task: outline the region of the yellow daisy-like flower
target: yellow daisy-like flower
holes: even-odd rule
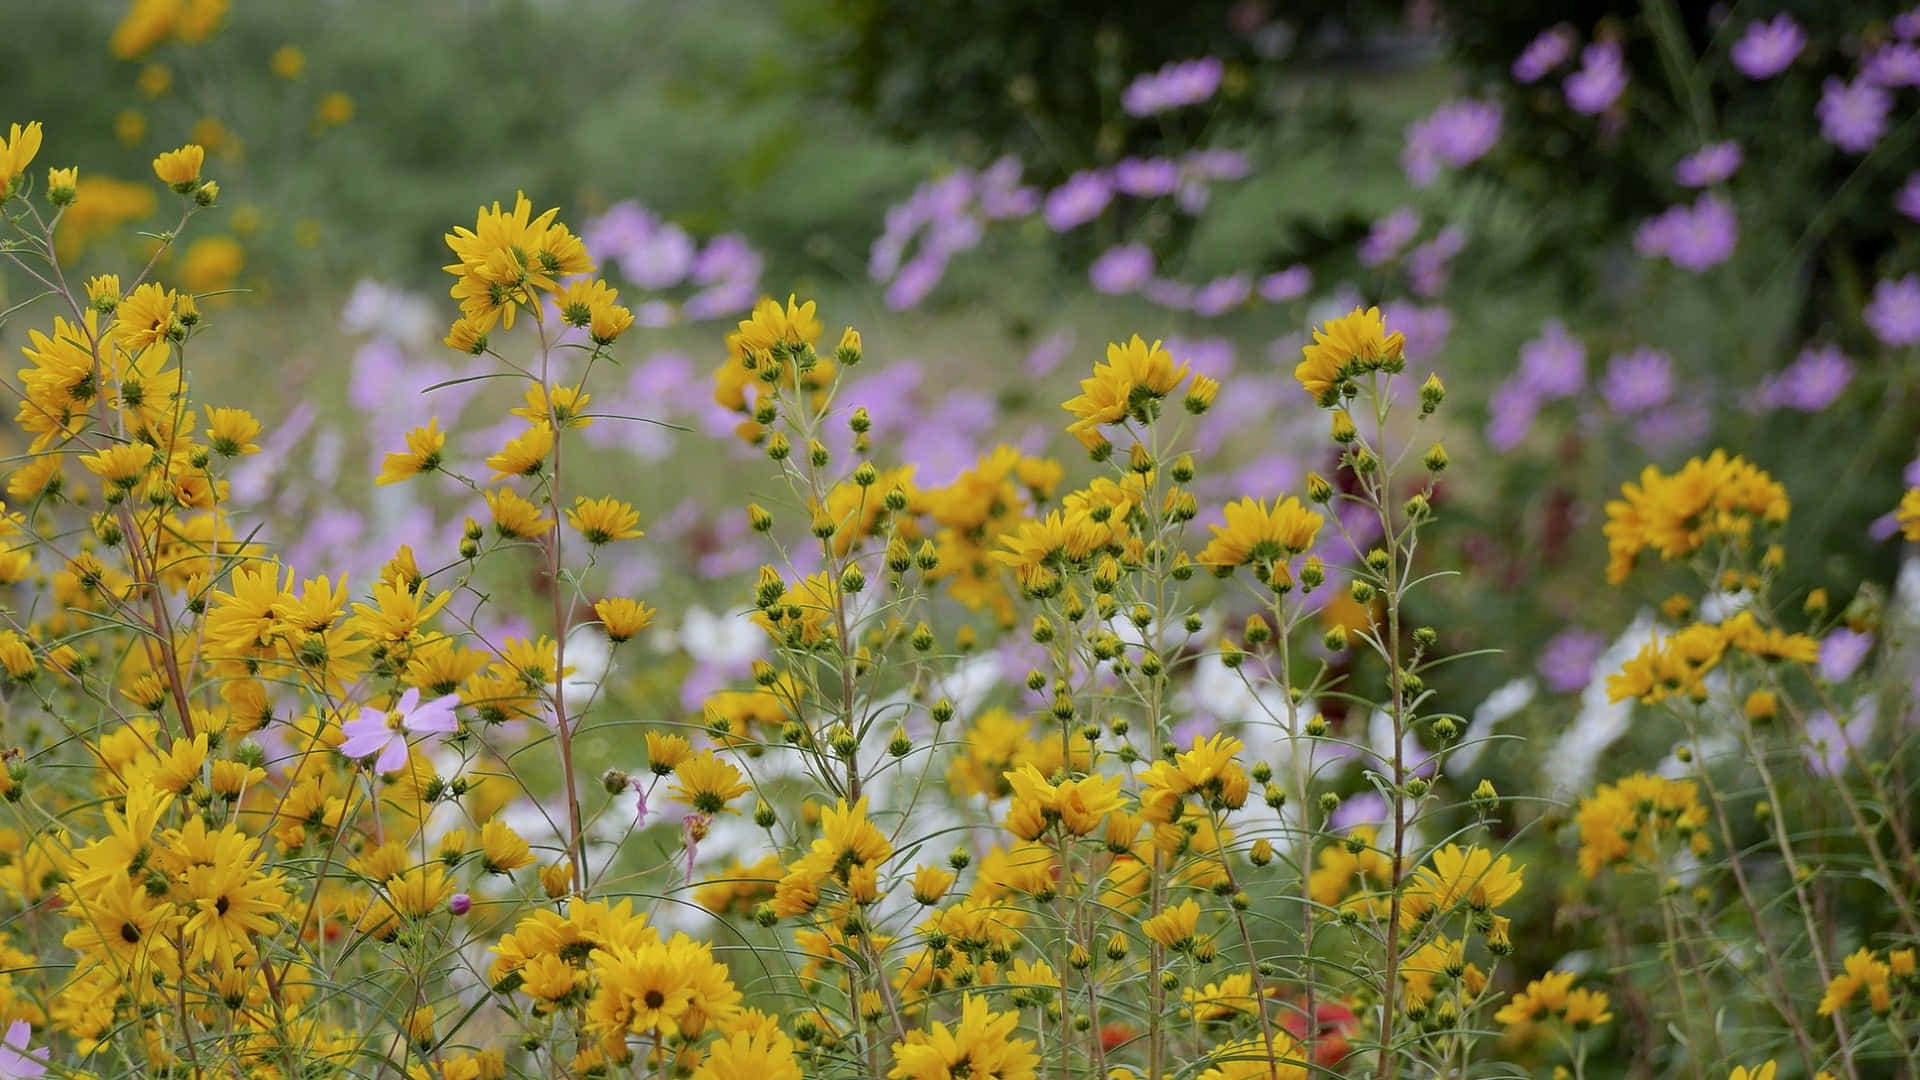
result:
[[[123,443],[83,456],[80,461],[86,469],[106,482],[123,490],[133,488],[155,457],[155,448],[145,443]]]
[[[154,159],[152,166],[156,176],[178,193],[184,194],[190,191],[198,184],[206,153],[200,145],[191,143],[174,150],[164,152]]]
[[[410,430],[406,436],[407,450],[403,452],[390,452],[385,455],[381,472],[376,481],[377,486],[396,483],[421,473],[430,472],[440,467],[447,434],[439,430],[437,418],[432,418],[427,425]]]
[[[1770,1059],[1763,1063],[1750,1069],[1744,1066],[1736,1066],[1729,1075],[1728,1080],[1775,1080],[1777,1065],[1776,1060]]]
[[[494,470],[494,480],[516,477],[532,477],[542,472],[549,456],[553,452],[554,431],[548,423],[536,423],[510,441],[498,452],[487,459],[486,464]]]
[[[961,1077],[991,1077],[1000,1080],[1033,1080],[1040,1060],[1032,1040],[1013,1038],[1019,1027],[1018,1012],[993,1013],[985,998],[969,994],[963,998],[960,1021],[954,1026],[935,1020],[928,1031],[910,1033],[909,1041],[893,1043],[894,1065],[887,1075],[890,1080],[954,1080]]]
[[[594,611],[609,639],[616,643],[624,642],[636,636],[650,624],[656,612],[642,602],[622,597],[604,598],[594,603]]]
[[[493,516],[496,531],[503,537],[529,539],[544,536],[553,526],[552,520],[543,516],[539,507],[509,489],[486,492],[484,497]]]
[[[482,867],[487,873],[504,874],[535,862],[528,843],[501,820],[495,819],[486,823],[480,830],[479,838],[482,855]]]
[[[487,351],[488,343],[488,330],[491,322],[476,318],[462,317],[453,323],[443,342],[449,347],[469,355],[480,355]]]
[[[1262,566],[1279,564],[1311,547],[1324,520],[1322,514],[1308,509],[1294,497],[1288,497],[1269,506],[1263,501],[1247,497],[1224,507],[1225,526],[1211,526],[1213,537],[1195,560],[1223,576],[1236,567],[1252,564]]]
[[[1107,348],[1106,364],[1122,379],[1132,386],[1156,397],[1165,397],[1189,374],[1189,367],[1183,364],[1176,366],[1170,353],[1157,338],[1150,346],[1136,333],[1126,344],[1110,343]]]
[[[114,335],[121,347],[130,353],[136,353],[166,338],[174,325],[178,299],[178,295],[150,281],[138,287],[120,302],[115,312]]]
[[[1378,307],[1355,310],[1347,315],[1330,321],[1314,331],[1314,342],[1303,347],[1303,360],[1296,366],[1295,376],[1307,393],[1321,406],[1330,406],[1338,402],[1340,384],[1359,372],[1396,367],[1400,362],[1405,343],[1404,335],[1397,332],[1388,335]]]
[[[678,765],[675,771],[676,783],[671,792],[674,799],[691,806],[701,813],[711,815],[725,811],[729,802],[750,790],[737,767],[720,759],[710,750],[703,750]]]
[[[573,507],[567,511],[568,522],[585,537],[590,544],[598,546],[614,541],[637,538],[645,535],[637,526],[639,515],[630,504],[608,497],[592,499],[577,497]]]
[[[756,356],[770,355],[775,346],[796,350],[803,346],[812,347],[822,332],[822,325],[816,316],[816,303],[810,300],[801,305],[791,294],[785,308],[772,298],[763,298],[756,305],[749,318],[738,323],[738,344],[746,352]]]
[[[210,424],[205,433],[213,452],[225,457],[233,457],[259,453],[260,447],[252,441],[262,432],[261,424],[246,410],[234,408],[216,408],[209,406],[206,410]]]
[[[1142,930],[1149,938],[1163,947],[1178,950],[1192,944],[1195,938],[1200,910],[1199,905],[1193,899],[1186,899],[1179,904],[1167,908],[1142,924]]]
[[[1906,491],[1896,509],[1896,519],[1902,531],[1904,539],[1911,541],[1920,541],[1920,487]]]
[[[41,122],[35,121],[23,126],[17,123],[9,125],[7,138],[0,142],[0,199],[11,195],[41,146],[43,136]]]

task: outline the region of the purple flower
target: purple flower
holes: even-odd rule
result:
[[[1576,627],[1568,627],[1548,641],[1536,663],[1536,669],[1553,693],[1574,693],[1583,690],[1591,682],[1594,666],[1609,643],[1606,635]]]
[[[1433,297],[1444,291],[1449,273],[1451,261],[1464,246],[1466,235],[1465,230],[1456,225],[1447,225],[1427,243],[1415,248],[1408,256],[1408,273],[1412,290],[1420,297]]]
[[[1675,170],[1676,183],[1689,187],[1707,187],[1723,182],[1739,169],[1743,161],[1743,153],[1738,142],[1729,140],[1705,145],[1679,162]]]
[[[1423,306],[1404,301],[1393,301],[1381,306],[1382,318],[1386,325],[1405,335],[1405,355],[1430,363],[1443,352],[1453,324],[1452,316],[1445,307],[1437,305]]]
[[[1251,172],[1251,162],[1247,155],[1240,151],[1229,149],[1210,149],[1189,153],[1182,158],[1180,164],[1183,175],[1202,182],[1243,179]]]
[[[1262,299],[1270,303],[1282,303],[1303,297],[1312,287],[1313,279],[1311,270],[1305,264],[1296,264],[1279,272],[1263,276],[1256,287]]]
[[[1339,806],[1328,818],[1327,826],[1330,831],[1343,833],[1356,826],[1365,825],[1371,826],[1391,821],[1391,810],[1383,796],[1374,791],[1367,791],[1342,800]]]
[[[1169,63],[1158,71],[1137,76],[1122,92],[1121,101],[1123,107],[1131,116],[1142,117],[1185,106],[1201,103],[1211,98],[1220,85],[1225,67],[1220,59],[1210,57],[1190,61]]]
[[[1902,40],[1912,40],[1920,37],[1920,7],[1915,10],[1896,16],[1891,20],[1890,27],[1895,36]]]
[[[1855,673],[1870,653],[1874,644],[1874,634],[1857,632],[1844,627],[1837,627],[1819,644],[1818,669],[1822,678],[1829,682],[1843,682]]]
[[[1550,319],[1543,324],[1541,336],[1528,341],[1521,346],[1519,378],[1529,390],[1543,400],[1571,397],[1585,386],[1587,358],[1585,346],[1579,339],[1568,334],[1565,325],[1557,319]]]
[[[457,917],[466,915],[472,908],[472,899],[469,893],[457,892],[448,898],[448,909],[451,914]]]
[[[1190,286],[1176,281],[1155,278],[1146,283],[1141,290],[1144,297],[1150,302],[1160,306],[1176,310],[1190,310],[1193,303],[1194,289]]]
[[[47,1051],[31,1051],[32,1030],[28,1020],[16,1020],[9,1024],[0,1045],[0,1077],[9,1080],[28,1080],[46,1075],[47,1067]]]
[[[1895,280],[1882,280],[1877,283],[1871,300],[1863,311],[1863,318],[1879,340],[1892,347],[1920,345],[1920,272]]]
[[[1628,78],[1621,52],[1617,42],[1601,41],[1586,46],[1581,53],[1582,67],[1564,81],[1563,88],[1569,104],[1574,110],[1585,115],[1597,115],[1611,106],[1626,89]]]
[[[1864,153],[1876,143],[1885,131],[1888,114],[1892,106],[1892,95],[1887,89],[1862,79],[1849,83],[1830,76],[1823,84],[1823,92],[1817,108],[1823,138],[1849,153]]]
[[[1537,82],[1568,59],[1575,44],[1573,31],[1565,25],[1558,25],[1541,32],[1531,41],[1512,64],[1512,75],[1519,83],[1528,84]]]
[[[1114,185],[1121,193],[1140,198],[1155,198],[1172,194],[1180,183],[1180,168],[1173,160],[1165,158],[1140,159],[1126,158],[1116,163],[1112,169]]]
[[[1769,22],[1755,21],[1749,24],[1747,31],[1731,48],[1730,55],[1735,66],[1750,79],[1761,80],[1772,78],[1788,68],[1805,46],[1806,36],[1789,15],[1782,13]]]
[[[1709,193],[1700,197],[1691,207],[1679,203],[1642,224],[1635,234],[1635,249],[1645,257],[1665,257],[1684,269],[1699,273],[1724,261],[1730,256],[1738,236],[1738,223],[1731,205],[1717,195]]]
[[[1194,312],[1204,317],[1217,317],[1243,304],[1251,294],[1252,284],[1250,277],[1243,273],[1215,278],[1197,289],[1193,295],[1191,305]]]
[[[1076,337],[1071,329],[1062,329],[1035,345],[1026,358],[1025,369],[1030,376],[1037,378],[1043,377],[1056,368],[1071,353]]]
[[[1601,385],[1602,396],[1615,412],[1626,414],[1643,413],[1667,402],[1673,394],[1674,384],[1671,361],[1665,353],[1649,347],[1640,347],[1627,354],[1615,354],[1610,358],[1607,371]]]
[[[1909,175],[1904,184],[1894,198],[1894,209],[1911,220],[1920,222],[1920,171]]]
[[[1810,347],[1802,351],[1793,363],[1761,387],[1758,404],[1765,409],[1785,407],[1808,413],[1824,410],[1845,390],[1853,375],[1854,365],[1839,348],[1830,345],[1822,347]]]
[[[943,277],[947,260],[945,256],[935,252],[924,252],[902,267],[882,297],[890,309],[898,311],[907,310],[917,305]]]
[[[1806,726],[1807,743],[1802,748],[1811,769],[1822,776],[1831,777],[1847,772],[1850,746],[1856,749],[1872,736],[1875,718],[1874,710],[1868,708],[1859,710],[1843,728],[1829,712],[1822,710],[1809,717]]]
[[[1023,166],[1015,155],[1008,154],[998,159],[979,175],[978,201],[982,212],[990,221],[1028,216],[1039,207],[1040,195],[1036,188],[1019,184]]]
[[[1710,430],[1712,416],[1704,397],[1697,394],[1691,398],[1651,409],[1638,418],[1634,425],[1635,437],[1650,450],[1659,453],[1675,448],[1697,444]]]
[[[1421,223],[1421,215],[1411,207],[1401,207],[1373,223],[1369,234],[1358,250],[1358,258],[1363,265],[1376,266],[1391,261],[1419,230]]]
[[[1401,158],[1403,170],[1414,187],[1425,187],[1433,181],[1442,167],[1461,168],[1480,158],[1497,142],[1501,131],[1502,109],[1496,102],[1465,99],[1442,104],[1432,113],[1409,126]]]
[[[1109,205],[1113,196],[1113,187],[1109,178],[1101,171],[1084,170],[1076,173],[1059,187],[1048,193],[1044,201],[1043,215],[1048,226],[1056,231],[1065,232],[1094,219]]]
[[[421,705],[419,689],[409,688],[391,710],[364,708],[358,718],[346,721],[341,728],[346,738],[339,749],[344,756],[355,760],[378,754],[374,767],[381,773],[394,773],[407,763],[407,735],[450,734],[458,729],[454,711],[460,700],[458,694],[449,694]]]
[[[1489,445],[1497,450],[1507,451],[1521,443],[1530,431],[1539,409],[1539,399],[1530,387],[1517,380],[1509,379],[1498,386],[1488,398],[1489,418],[1485,433]]]
[[[1143,243],[1113,246],[1093,261],[1089,268],[1089,278],[1095,290],[1110,295],[1123,295],[1137,292],[1152,276],[1156,264],[1151,251]]]
[[[1920,46],[1903,41],[1884,45],[1875,49],[1863,59],[1860,71],[1861,78],[1877,85],[1890,88],[1920,86]]]

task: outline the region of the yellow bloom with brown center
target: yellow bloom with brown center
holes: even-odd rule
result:
[[[1295,498],[1290,496],[1269,506],[1262,500],[1244,498],[1224,507],[1225,525],[1210,526],[1213,537],[1195,560],[1223,577],[1237,567],[1252,564],[1265,578],[1285,574],[1284,561],[1311,548],[1324,521],[1322,514],[1308,509]]]
[[[1379,308],[1356,308],[1351,313],[1329,321],[1313,331],[1313,342],[1303,347],[1303,360],[1295,367],[1295,376],[1307,393],[1322,407],[1335,405],[1341,396],[1341,385],[1357,374],[1399,364],[1405,344],[1404,335],[1398,332],[1387,334]]]
[[[650,625],[656,613],[654,609],[639,601],[623,597],[608,597],[595,602],[594,611],[609,639],[616,643],[624,642],[636,636]]]
[[[1143,923],[1142,930],[1150,939],[1163,947],[1179,951],[1192,945],[1195,940],[1200,909],[1196,901],[1189,898],[1160,912]]]
[[[496,532],[503,537],[511,538],[532,539],[543,536],[553,528],[553,520],[542,515],[541,508],[509,489],[485,492],[484,498],[492,514]]]
[[[606,497],[591,499],[576,496],[575,504],[567,511],[568,522],[592,545],[599,546],[614,541],[633,539],[645,535],[637,526],[639,515],[629,503]]]
[[[261,448],[252,441],[260,435],[262,426],[247,410],[232,408],[215,408],[210,406],[205,408],[210,423],[205,433],[211,449],[219,455],[230,458],[258,453]]]
[[[177,149],[164,152],[154,159],[152,164],[155,175],[175,191],[182,194],[188,193],[198,184],[205,157],[204,148],[197,144],[190,143]]]
[[[702,750],[678,765],[674,772],[676,782],[670,793],[675,800],[687,804],[702,814],[713,815],[728,810],[728,803],[751,790],[737,767],[719,758],[710,750]]]
[[[531,477],[541,474],[553,450],[554,430],[548,423],[541,422],[529,426],[524,432],[512,439],[498,452],[486,460],[486,465],[494,470],[493,480],[515,477]]]
[[[483,868],[487,873],[504,874],[535,862],[529,844],[504,822],[494,818],[481,827],[479,838]]]
[[[154,459],[155,448],[145,443],[122,443],[82,456],[81,463],[88,471],[114,487],[125,491],[134,487]]]
[[[122,348],[130,353],[136,353],[167,338],[174,327],[178,298],[176,294],[163,288],[157,283],[150,282],[140,286],[122,300],[115,311],[114,336]]]

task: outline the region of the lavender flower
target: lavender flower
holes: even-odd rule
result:
[[[1833,683],[1843,682],[1855,673],[1870,653],[1874,644],[1874,634],[1853,631],[1845,627],[1837,627],[1830,632],[1820,645],[1818,657],[1818,669],[1822,678]]]
[[[1600,41],[1586,46],[1581,53],[1582,67],[1564,81],[1563,88],[1569,104],[1575,111],[1587,115],[1596,115],[1608,109],[1626,89],[1628,77],[1619,45],[1611,41]]]
[[[454,710],[460,700],[458,694],[448,694],[422,705],[418,688],[409,688],[391,710],[364,708],[358,718],[346,721],[342,726],[342,732],[346,737],[339,749],[344,756],[355,760],[378,754],[374,767],[381,773],[394,773],[407,762],[407,735],[450,734],[458,729]]]
[[[1651,409],[1638,418],[1634,426],[1635,436],[1646,448],[1656,453],[1697,444],[1710,431],[1712,416],[1704,396],[1697,395]]]
[[[1802,351],[1793,363],[1763,385],[1758,396],[1758,404],[1764,409],[1787,407],[1804,412],[1819,412],[1832,404],[1846,388],[1853,376],[1854,364],[1838,347],[1810,347]]]
[[[1402,301],[1394,301],[1381,306],[1384,323],[1403,333],[1405,338],[1405,355],[1429,362],[1443,353],[1453,325],[1451,313],[1444,306],[1432,305],[1424,306]]]
[[[1894,199],[1894,208],[1900,213],[1911,220],[1920,222],[1920,171],[1910,174]]]
[[[1251,173],[1251,161],[1244,152],[1230,149],[1210,149],[1189,153],[1182,158],[1180,164],[1183,176],[1205,183],[1218,181],[1242,179]]]
[[[1890,23],[1890,28],[1895,36],[1904,41],[1920,38],[1920,7],[1914,10],[1894,17]]]
[[[1157,71],[1138,76],[1122,91],[1121,106],[1132,116],[1143,117],[1186,106],[1201,103],[1211,98],[1220,85],[1224,72],[1224,64],[1217,58],[1209,57],[1190,61],[1169,63]]]
[[[1175,281],[1155,278],[1142,287],[1142,295],[1150,302],[1160,306],[1176,310],[1190,310],[1193,304],[1194,290],[1192,286]]]
[[[1433,297],[1444,291],[1449,274],[1451,261],[1464,246],[1466,235],[1465,230],[1456,225],[1447,225],[1427,243],[1415,248],[1408,256],[1408,271],[1411,287],[1415,294],[1424,297]]]
[[[1603,634],[1570,626],[1548,641],[1536,663],[1536,669],[1553,693],[1574,693],[1585,689],[1592,679],[1595,664],[1606,649],[1609,639]]]
[[[32,1028],[27,1020],[16,1020],[9,1024],[0,1043],[0,1076],[12,1080],[28,1080],[46,1075],[48,1055],[45,1050],[35,1051],[29,1048],[32,1040]]]
[[[1781,73],[1790,66],[1806,44],[1805,34],[1789,15],[1782,13],[1769,22],[1755,21],[1749,24],[1747,31],[1731,48],[1730,55],[1735,67],[1752,80],[1765,80]]]
[[[1903,41],[1883,45],[1875,49],[1862,60],[1860,74],[1863,80],[1888,88],[1920,86],[1920,46]]]
[[[1419,230],[1421,223],[1421,215],[1411,207],[1401,207],[1373,223],[1369,235],[1358,250],[1358,257],[1363,266],[1377,266],[1391,261]]]
[[[1243,304],[1251,294],[1252,284],[1250,277],[1243,273],[1215,278],[1196,290],[1192,298],[1192,311],[1204,317],[1217,317]]]
[[[1180,168],[1173,160],[1165,158],[1140,159],[1126,158],[1116,163],[1112,169],[1114,185],[1120,192],[1137,198],[1155,198],[1173,194],[1180,182]]]
[[[1882,280],[1877,283],[1872,298],[1863,311],[1863,318],[1878,339],[1889,346],[1899,347],[1920,344],[1920,272],[1894,280]]]
[[[1679,162],[1674,173],[1676,182],[1687,187],[1707,187],[1723,182],[1739,169],[1743,161],[1743,153],[1738,142],[1729,140],[1705,145]]]
[[[1028,354],[1024,366],[1028,374],[1035,378],[1043,377],[1053,371],[1071,353],[1076,336],[1071,329],[1061,329],[1037,344]]]
[[[1048,226],[1058,232],[1068,231],[1094,219],[1109,205],[1113,196],[1113,186],[1107,175],[1098,171],[1084,170],[1074,174],[1061,186],[1048,193],[1043,204],[1043,216]]]
[[[1283,303],[1302,297],[1311,289],[1313,280],[1311,270],[1303,264],[1295,264],[1282,271],[1263,276],[1256,287],[1262,299],[1270,303]],[[1920,199],[1920,184],[1916,184],[1916,197]]]
[[[1537,82],[1568,59],[1576,42],[1572,30],[1563,24],[1544,30],[1532,40],[1512,64],[1512,73],[1515,80],[1526,85]]]
[[[1528,341],[1521,346],[1519,376],[1523,384],[1543,401],[1574,396],[1585,386],[1587,358],[1585,346],[1579,339],[1570,335],[1559,319],[1550,319],[1542,325],[1541,336]]]
[[[1151,279],[1156,264],[1150,249],[1141,244],[1127,244],[1110,248],[1093,261],[1089,268],[1089,277],[1094,290],[1110,295],[1123,295],[1136,292]]]
[[[1615,354],[1610,358],[1607,371],[1601,385],[1601,396],[1615,412],[1625,414],[1643,413],[1667,402],[1673,394],[1674,382],[1670,358],[1664,352],[1648,347],[1640,347],[1627,354]]]
[[[1027,216],[1033,213],[1040,206],[1040,194],[1036,188],[1019,184],[1023,167],[1016,156],[1009,154],[1001,157],[979,175],[977,198],[982,213],[990,220],[1002,220]]]
[[[1435,179],[1442,167],[1462,168],[1483,156],[1497,141],[1501,132],[1502,110],[1497,102],[1466,99],[1445,103],[1409,127],[1401,159],[1403,170],[1414,187],[1426,187]]]
[[[1848,770],[1849,747],[1857,748],[1872,737],[1876,716],[1872,701],[1855,710],[1855,714],[1843,727],[1829,711],[1821,710],[1809,717],[1806,726],[1806,742],[1802,748],[1812,771],[1825,777],[1841,775]]]
[[[1717,195],[1710,193],[1702,196],[1690,207],[1680,203],[1642,224],[1635,234],[1635,249],[1646,257],[1665,257],[1683,268],[1698,273],[1724,262],[1731,254],[1738,236],[1738,222],[1731,205]]]
[[[1820,121],[1822,137],[1844,151],[1859,154],[1871,149],[1884,133],[1892,101],[1891,92],[1862,78],[1849,83],[1830,76],[1823,84],[1823,93],[1816,110]]]
[[[1530,387],[1515,379],[1509,379],[1500,384],[1491,394],[1488,401],[1489,418],[1485,433],[1488,444],[1495,449],[1502,451],[1510,450],[1521,443],[1530,432],[1539,408],[1539,398]]]

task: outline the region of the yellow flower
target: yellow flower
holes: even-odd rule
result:
[[[1451,844],[1433,854],[1430,865],[1416,869],[1414,883],[1403,903],[1403,925],[1412,926],[1422,913],[1442,914],[1463,902],[1478,913],[1499,906],[1512,899],[1521,889],[1524,867],[1514,867],[1510,856],[1503,854],[1496,859],[1487,849],[1477,846],[1464,848]]]
[[[672,774],[691,755],[691,748],[687,739],[681,735],[651,731],[644,733],[650,770],[660,776]]]
[[[933,865],[923,864],[916,867],[911,888],[915,901],[925,906],[930,906],[939,902],[955,882],[956,876],[952,871]]]
[[[1911,541],[1920,541],[1920,488],[1913,488],[1904,493],[1896,510],[1896,520],[1901,528],[1904,539]]]
[[[486,465],[496,471],[491,479],[498,480],[511,477],[532,477],[542,472],[548,457],[553,452],[554,430],[549,424],[542,422],[532,425],[505,445],[502,450],[486,459]]]
[[[802,1080],[803,1073],[795,1055],[793,1041],[775,1027],[764,1031],[747,1030],[735,1032],[712,1044],[689,1080]]]
[[[448,347],[470,355],[479,355],[484,353],[488,346],[488,329],[490,324],[476,319],[463,317],[454,322],[443,341]]]
[[[616,643],[624,642],[636,636],[650,624],[656,612],[642,602],[622,597],[609,597],[595,602],[594,611],[609,639]]]
[[[1330,321],[1314,331],[1314,342],[1303,347],[1303,360],[1296,366],[1295,376],[1306,392],[1324,407],[1334,405],[1341,396],[1341,384],[1356,374],[1395,365],[1399,362],[1405,342],[1403,333],[1386,333],[1379,308],[1356,309],[1349,314]]]
[[[887,1080],[956,1080],[963,1077],[991,1077],[997,1080],[1034,1080],[1040,1059],[1031,1040],[1013,1038],[1020,1024],[1018,1012],[992,1013],[985,998],[968,993],[963,999],[959,1022],[950,1028],[945,1022],[933,1021],[929,1030],[911,1032],[908,1041],[893,1043],[894,1062]]]
[[[132,146],[141,142],[147,132],[147,122],[145,116],[137,110],[127,108],[116,115],[114,123],[115,137],[125,145]]]
[[[303,51],[294,45],[288,44],[277,48],[270,58],[270,68],[275,75],[283,79],[290,80],[298,78],[304,70],[306,61]]]
[[[1706,459],[1694,458],[1671,476],[1650,465],[1643,470],[1639,482],[1623,484],[1621,499],[1607,502],[1604,532],[1608,545],[1607,579],[1610,585],[1624,582],[1641,553],[1651,550],[1667,561],[1683,559],[1715,540],[1745,542],[1756,524],[1776,527],[1786,522],[1791,507],[1784,487],[1750,463],[1716,450]]]
[[[1163,947],[1178,951],[1189,946],[1194,942],[1200,910],[1198,904],[1193,899],[1188,899],[1166,909],[1142,923],[1142,930],[1149,938]]]
[[[1867,948],[1862,947],[1844,959],[1843,972],[1830,979],[1817,1009],[1818,1015],[1825,1017],[1847,1006],[1862,987],[1868,989],[1875,1011],[1885,1011],[1880,1002],[1888,998],[1888,984],[1892,974],[1892,966],[1875,958]]]
[[[215,292],[230,287],[237,278],[244,265],[244,252],[238,242],[227,236],[207,236],[193,242],[183,255],[179,272],[179,281],[191,293]]]
[[[1567,997],[1563,1019],[1576,1030],[1583,1030],[1609,1022],[1613,1017],[1609,1010],[1609,998],[1607,994],[1582,988],[1571,991]]]
[[[670,793],[675,800],[691,806],[700,813],[712,815],[728,810],[727,803],[751,790],[736,766],[719,758],[710,750],[703,750],[678,765],[674,772],[676,783]]]
[[[483,869],[488,873],[503,874],[535,862],[529,844],[502,821],[494,819],[482,826],[479,835]]]
[[[261,432],[261,424],[246,410],[231,408],[216,408],[209,406],[205,408],[210,422],[205,434],[213,451],[225,457],[234,457],[258,453],[260,448],[253,441]]]
[[[1213,537],[1195,560],[1202,565],[1212,567],[1217,574],[1226,574],[1236,567],[1253,564],[1264,580],[1272,575],[1286,576],[1284,561],[1311,548],[1324,519],[1321,514],[1307,509],[1293,496],[1274,502],[1270,508],[1262,501],[1246,497],[1225,507],[1225,526],[1210,526]]]
[[[324,94],[317,105],[315,115],[316,122],[322,127],[337,127],[348,123],[354,115],[354,103],[347,94],[336,90]]]
[[[1165,397],[1190,372],[1186,364],[1176,367],[1171,355],[1157,339],[1150,346],[1136,333],[1126,344],[1110,343],[1107,348],[1106,363],[1125,384],[1156,398]]]
[[[585,537],[590,544],[597,546],[610,542],[641,537],[645,534],[636,527],[640,516],[629,504],[609,497],[593,499],[577,496],[574,505],[566,512],[569,523]]]
[[[50,204],[56,207],[63,207],[72,203],[78,194],[78,176],[76,167],[49,168],[46,195]]]
[[[1552,972],[1539,979],[1530,981],[1523,991],[1515,994],[1493,1017],[1495,1022],[1511,1027],[1528,1023],[1566,1010],[1577,974],[1570,972]]]
[[[376,481],[377,486],[396,483],[421,473],[430,472],[439,468],[442,462],[441,453],[446,443],[446,433],[439,430],[437,418],[432,418],[427,425],[413,429],[406,434],[407,451],[401,452],[390,452],[385,455],[381,472]]]
[[[113,486],[125,490],[135,486],[153,460],[156,452],[153,446],[143,443],[122,443],[82,456],[81,463],[87,470]]]
[[[42,141],[42,124],[34,120],[23,127],[17,123],[9,125],[7,138],[0,142],[0,201],[12,194],[37,153]]]
[[[138,287],[121,301],[115,312],[114,335],[121,347],[130,353],[136,353],[166,338],[174,327],[178,296],[155,283],[149,282]]]
[[[553,526],[553,521],[543,516],[539,507],[509,489],[485,492],[484,497],[494,518],[495,528],[499,535],[510,538],[534,539],[545,535]]]
[[[1769,1059],[1763,1063],[1750,1069],[1744,1066],[1736,1066],[1729,1075],[1728,1080],[1774,1080],[1777,1066],[1775,1060]]]
[[[175,150],[164,152],[153,160],[153,169],[156,176],[178,193],[184,194],[190,192],[198,184],[205,155],[204,147],[190,143]]]

